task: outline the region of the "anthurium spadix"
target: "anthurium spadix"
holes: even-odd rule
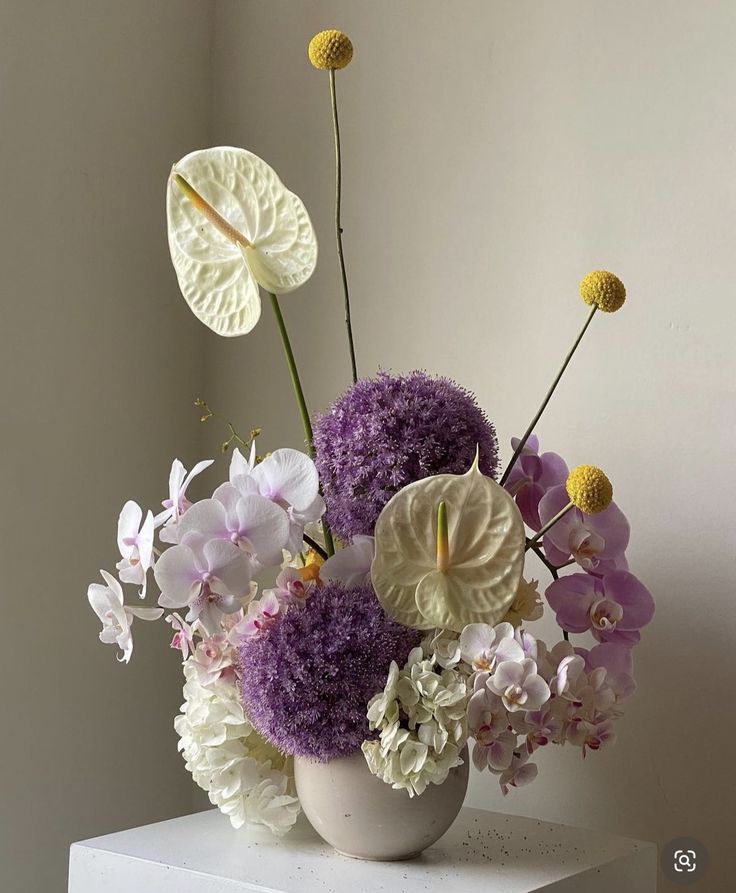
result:
[[[196,316],[216,333],[225,336],[245,335],[257,324],[261,310],[259,285],[276,295],[292,291],[308,280],[317,264],[317,242],[308,214],[301,200],[284,186],[273,169],[253,153],[240,148],[215,147],[190,153],[174,165],[169,182],[167,196],[168,237],[171,256],[182,293]]]
[[[373,586],[385,610],[402,624],[420,629],[441,628],[460,631],[470,623],[496,624],[502,619],[515,597],[523,569],[525,545],[524,525],[513,498],[493,480],[479,472],[477,456],[470,470],[462,475],[445,474],[429,477],[408,485],[391,499],[380,514],[375,529],[376,554],[371,571]]]

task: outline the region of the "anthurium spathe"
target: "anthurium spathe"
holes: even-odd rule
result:
[[[317,242],[308,214],[301,200],[284,186],[273,169],[257,156],[242,148],[214,147],[190,153],[173,166],[167,194],[167,214],[170,253],[182,293],[196,316],[216,333],[225,336],[245,335],[257,324],[261,310],[259,286],[277,295],[291,291],[308,281],[317,263]]]
[[[492,624],[499,622],[514,599],[522,573],[525,543],[524,524],[512,497],[492,479],[479,471],[477,457],[470,470],[462,475],[443,474],[429,477],[406,486],[390,500],[381,513],[375,527],[376,554],[371,571],[373,586],[385,610],[401,623],[421,629],[440,627],[461,632],[467,624],[480,622]]]

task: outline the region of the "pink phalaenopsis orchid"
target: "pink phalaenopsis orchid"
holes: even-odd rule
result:
[[[158,535],[162,542],[171,543],[178,543],[178,524],[179,520],[192,504],[187,498],[186,493],[191,481],[200,473],[213,464],[213,460],[205,460],[198,462],[188,473],[183,463],[179,459],[175,459],[172,465],[169,478],[169,497],[161,503],[165,509],[155,517],[155,528],[163,527]]]
[[[602,668],[606,670],[606,681],[612,688],[618,698],[622,699],[631,695],[636,687],[633,670],[633,659],[632,650],[626,642],[602,642],[589,650],[584,648],[576,647],[575,652],[584,659],[586,672],[590,673],[594,670]]]
[[[302,548],[305,525],[319,520],[325,510],[325,504],[319,492],[319,479],[315,465],[311,458],[303,453],[292,449],[278,449],[258,464],[246,475],[234,475],[232,483],[244,492],[251,492],[254,486],[257,493],[285,509],[290,519],[290,533],[285,547],[293,556]]]
[[[279,565],[283,559],[282,551],[289,537],[290,523],[286,511],[271,501],[254,492],[243,495],[231,484],[224,484],[216,490],[213,498],[203,500],[191,506],[179,523],[178,527],[180,540],[185,542],[189,534],[201,535],[208,540],[226,540],[242,550],[257,562],[253,570]]]
[[[156,580],[161,590],[159,605],[171,609],[185,607],[189,609],[185,619],[190,622],[198,619],[208,632],[213,633],[222,613],[235,613],[252,597],[250,585],[251,569],[249,556],[232,543],[224,540],[205,540],[190,534],[183,543],[171,547],[159,558],[154,570]]]
[[[509,793],[509,787],[519,787],[524,786],[532,782],[537,776],[538,772],[538,768],[536,764],[528,762],[529,758],[529,752],[525,750],[518,755],[514,755],[511,764],[509,768],[500,773],[499,778],[500,789],[505,797]]]
[[[139,593],[141,599],[145,597],[147,585],[147,573],[153,564],[153,551],[154,519],[150,510],[143,520],[143,512],[139,505],[133,501],[127,501],[118,518],[117,544],[122,558],[116,565],[121,581],[141,586]]]
[[[611,503],[604,511],[588,516],[575,507],[569,511],[549,529],[544,536],[543,543],[545,555],[552,564],[560,566],[572,557],[584,570],[599,576],[610,570],[628,570],[624,553],[628,545],[630,530],[628,522],[615,503]],[[569,504],[569,498],[564,485],[555,487],[548,491],[539,503],[539,516],[542,524],[546,524]]]
[[[181,651],[184,662],[194,650],[194,627],[186,622],[178,613],[173,613],[165,617],[165,621],[171,625],[174,631],[174,635],[170,644],[171,648]]]
[[[601,578],[579,573],[563,577],[553,582],[546,590],[546,596],[560,627],[570,633],[582,633],[590,630],[599,642],[621,642],[635,645],[640,639],[640,629],[650,622],[654,613],[654,603],[651,595],[644,585],[632,574],[627,571],[612,571]]]
[[[193,656],[193,664],[202,685],[209,685],[216,681],[224,674],[230,674],[234,672],[233,668],[234,650],[226,633],[220,632],[205,638],[197,644]]]
[[[309,580],[305,581],[297,568],[287,567],[277,576],[275,588],[264,591],[264,595],[274,595],[284,607],[303,607],[317,588],[316,580]]]
[[[475,766],[480,770],[489,767],[496,770],[503,770],[510,766],[517,740],[517,736],[510,730],[508,714],[499,697],[483,686],[474,692],[468,704],[468,728],[471,735],[475,740],[472,757]]]
[[[505,487],[515,500],[525,523],[533,530],[538,531],[542,525],[539,512],[539,502],[551,488],[565,483],[569,472],[567,465],[559,455],[553,452],[538,453],[539,445],[538,438],[534,435],[530,435],[506,482]],[[518,438],[512,438],[511,444],[514,452],[520,442]]]
[[[132,607],[124,605],[122,588],[119,582],[108,572],[100,570],[105,585],[93,583],[88,588],[88,601],[102,623],[103,627],[99,635],[100,641],[107,644],[116,644],[120,650],[119,661],[128,663],[132,654],[133,646],[131,627],[134,617],[149,621],[159,619],[164,612],[161,608],[152,608]]]
[[[276,622],[283,609],[282,605],[274,591],[265,591],[259,600],[251,602],[243,621],[236,627],[236,632],[246,638],[252,638],[261,634],[267,630]]]

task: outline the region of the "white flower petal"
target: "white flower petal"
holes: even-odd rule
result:
[[[158,605],[169,608],[182,607],[187,605],[194,592],[198,591],[199,587],[194,553],[187,545],[175,545],[164,552],[157,562],[154,571],[154,575],[161,592]]]
[[[318,495],[319,485],[318,473],[313,461],[305,453],[292,449],[278,449],[252,470],[252,478],[256,481],[260,494],[272,500],[290,505],[298,512],[305,511],[311,507]]]
[[[134,545],[125,542],[125,540],[135,538],[138,534],[143,513],[139,505],[130,499],[125,504],[119,515],[118,522],[117,544],[121,555],[125,558],[129,558],[135,548]]]
[[[298,287],[310,277],[316,264],[317,242],[307,213],[300,199],[285,188],[274,171],[258,157],[243,149],[228,147],[215,147],[188,154],[175,165],[175,169],[234,231],[227,235],[217,228],[182,191],[172,177],[167,196],[170,252],[182,292],[197,317],[219,334],[226,336],[245,334],[255,326],[260,315],[259,283],[270,292],[283,293]]]

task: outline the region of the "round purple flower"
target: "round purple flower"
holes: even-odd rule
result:
[[[365,739],[371,737],[366,716],[367,702],[384,688],[392,659],[403,666],[411,649],[419,643],[421,634],[394,621],[383,610],[370,586],[348,587],[332,581],[321,587],[300,609],[292,608],[265,633],[240,644],[238,666],[242,701],[249,720],[261,734],[283,752],[325,761],[357,750]]]
[[[436,378],[415,370],[404,377],[382,372],[372,379],[361,379],[341,396],[327,411],[316,419],[314,427],[315,459],[327,507],[327,519],[334,532],[347,541],[357,534],[371,535],[380,512],[392,496],[408,484],[431,475],[446,473],[462,474],[470,468],[478,447],[480,471],[495,478],[498,460],[496,431],[472,394],[447,378]]]

